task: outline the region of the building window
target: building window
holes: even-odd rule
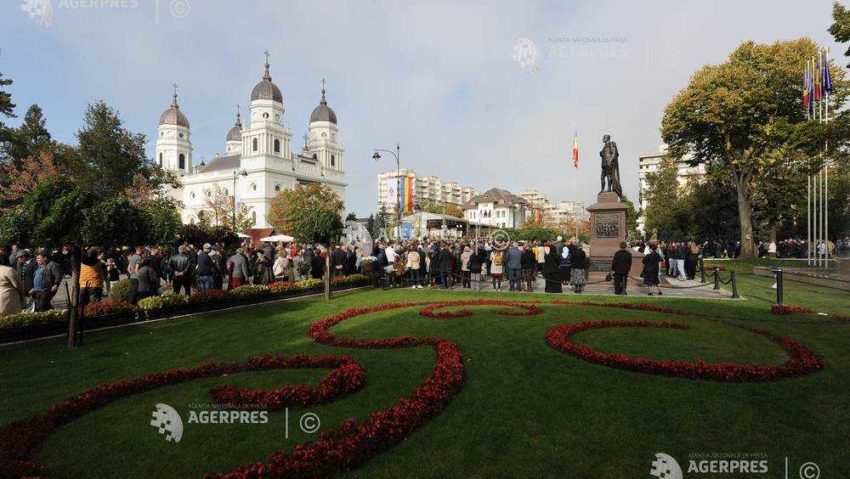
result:
[[[178,135],[180,139],[184,138],[184,135],[181,131]]]
[[[252,183],[251,185],[251,189],[254,191],[258,190],[257,189],[257,187],[256,183]]]
[[[257,216],[255,211],[252,211],[251,214],[252,221],[252,225],[256,225],[256,222]]]
[[[185,156],[182,152],[180,155],[179,153],[179,163],[178,165],[179,169],[185,169]]]
[[[163,155],[161,151],[159,154],[159,166],[162,167],[163,165]]]
[[[333,155],[331,155],[331,166],[335,166],[335,156]]]
[[[317,154],[314,153],[312,157],[313,159],[317,159]]]
[[[263,115],[262,115],[264,119],[268,119],[269,118],[269,114],[266,112],[267,113],[263,113]]]
[[[252,141],[252,151],[256,152],[258,149],[258,142],[257,138],[254,138]]]
[[[278,185],[275,185],[275,190],[276,192],[280,192],[281,188],[280,184],[276,184]]]
[[[274,142],[274,152],[276,153],[280,153],[280,141],[279,139],[275,139]]]

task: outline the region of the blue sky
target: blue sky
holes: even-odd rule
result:
[[[402,147],[402,166],[485,189],[500,187],[516,192],[532,186],[559,200],[575,199],[593,203],[599,187],[598,153],[602,135],[609,132],[620,147],[621,175],[627,195],[637,197],[637,155],[658,150],[663,107],[701,65],[721,62],[744,39],[766,42],[808,36],[837,54],[845,50],[825,32],[831,22],[831,1],[724,0],[564,1],[353,1],[51,0],[53,21],[44,27],[20,8],[27,1],[7,0],[0,4],[0,71],[15,82],[10,89],[20,117],[32,102],[43,107],[51,131],[57,139],[73,143],[86,104],[101,98],[119,110],[129,129],[154,137],[159,115],[169,105],[172,81],[180,85],[180,105],[191,122],[196,163],[223,151],[225,134],[234,122],[235,104],[247,105],[251,88],[262,77],[263,49],[271,51],[271,76],[284,93],[285,116],[293,129],[294,144],[299,148],[311,110],[318,104],[321,77],[327,78],[328,102],[338,115],[341,138],[346,149],[347,209],[363,216],[376,209],[376,173],[395,167],[386,158],[377,164],[370,158],[374,147],[391,148],[398,140]],[[512,57],[517,41],[528,38],[537,48],[537,68],[525,68]],[[581,148],[581,168],[571,168],[570,151],[574,127],[578,129]]]

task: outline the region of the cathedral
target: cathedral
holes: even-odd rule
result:
[[[184,223],[197,223],[200,215],[207,215],[212,223],[216,222],[210,215],[209,202],[217,195],[234,196],[238,208],[247,208],[254,222],[253,228],[270,228],[266,218],[272,200],[281,190],[294,188],[296,184],[318,183],[328,186],[343,199],[346,185],[344,181],[344,150],[339,139],[336,113],[327,105],[323,80],[319,105],[312,111],[301,151],[297,153],[292,150],[290,129],[283,125],[284,104],[282,91],[272,81],[267,55],[263,77],[252,90],[249,107],[249,118],[244,125],[238,112],[234,126],[225,134],[225,154],[194,166],[189,121],[178,105],[176,89],[170,107],[160,115],[154,160],[163,168],[177,174],[181,186],[171,191],[182,206],[181,217]]]

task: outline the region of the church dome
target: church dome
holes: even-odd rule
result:
[[[253,89],[251,95],[251,100],[272,100],[283,104],[283,99],[281,91],[272,81],[269,71],[269,65],[266,61],[265,68],[265,72],[263,78]]]
[[[187,117],[181,112],[177,103],[177,95],[175,91],[173,96],[173,100],[169,108],[160,115],[159,125],[175,125],[189,128],[189,123]]]
[[[312,111],[310,118],[310,122],[327,121],[334,124],[337,124],[337,118],[335,113],[327,104],[325,96],[324,80],[323,79],[322,96],[319,105]]]
[[[242,139],[241,131],[242,127],[241,121],[239,112],[237,113],[237,117],[235,125],[229,130],[226,137],[226,141],[241,141]]]

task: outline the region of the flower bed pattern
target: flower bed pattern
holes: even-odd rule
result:
[[[814,310],[808,307],[802,306],[793,305],[785,304],[773,304],[771,307],[771,314],[776,315],[803,314],[813,314]]]
[[[465,365],[458,345],[441,337],[400,336],[381,339],[349,339],[336,337],[330,330],[344,321],[367,314],[421,306],[420,316],[431,318],[456,318],[472,315],[471,309],[437,312],[440,308],[474,306],[498,306],[506,308],[495,314],[531,316],[542,312],[538,302],[475,300],[432,303],[400,302],[347,310],[314,322],[307,333],[317,343],[344,348],[367,349],[432,348],[436,357],[435,365],[426,379],[408,396],[358,422],[350,418],[342,422],[339,427],[321,434],[317,440],[273,453],[266,463],[250,463],[220,474],[207,474],[207,478],[248,479],[289,477],[304,478],[327,477],[356,467],[397,444],[440,413],[463,388],[465,380]],[[98,386],[68,400],[29,420],[11,424],[0,430],[0,477],[38,476],[47,472],[44,467],[31,461],[32,450],[57,428],[113,401],[142,391],[195,379],[247,371],[298,368],[323,368],[332,370],[315,385],[291,385],[267,389],[257,389],[220,386],[209,390],[213,400],[238,407],[258,404],[270,409],[330,402],[360,389],[365,383],[365,373],[355,361],[345,356],[303,356],[261,355],[240,364],[208,363],[192,368],[178,369]],[[690,379],[735,382],[771,381],[808,374],[824,368],[824,363],[807,348],[789,338],[758,329],[748,330],[772,341],[788,353],[789,359],[781,366],[653,360],[599,352],[571,340],[579,332],[598,328],[633,327],[688,329],[685,323],[637,320],[590,321],[551,327],[544,338],[553,348],[587,361],[618,369]],[[677,314],[686,314],[678,310],[651,305],[634,305],[625,303],[557,302],[541,304],[604,307]]]
[[[623,354],[610,354],[597,351],[588,346],[573,342],[572,336],[584,331],[605,328],[627,328],[631,327],[648,328],[689,329],[686,324],[673,322],[629,321],[588,321],[579,323],[554,327],[547,331],[546,342],[555,349],[586,361],[612,368],[636,372],[685,378],[724,382],[763,382],[804,375],[823,369],[824,365],[808,348],[784,336],[777,336],[763,329],[749,329],[750,332],[763,336],[775,343],[788,353],[789,359],[781,365],[755,365],[726,362],[718,363],[693,362],[672,360],[662,361],[643,358],[631,358]]]

